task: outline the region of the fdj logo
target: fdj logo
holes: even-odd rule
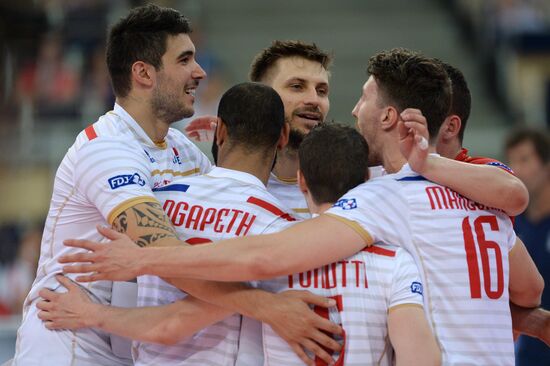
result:
[[[349,210],[357,208],[357,203],[355,198],[350,198],[352,199],[341,199],[335,203],[333,207],[339,207],[343,209],[344,210]]]
[[[135,173],[131,175],[119,175],[108,179],[109,184],[111,188],[112,189],[116,189],[124,186],[136,184],[140,186],[144,186],[145,184],[145,180],[141,178],[141,176],[137,173]]]
[[[421,295],[423,295],[423,287],[421,283],[419,282],[414,281],[411,285],[411,292],[413,293],[417,293]]]

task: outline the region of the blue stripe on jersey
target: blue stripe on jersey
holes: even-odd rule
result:
[[[172,191],[186,192],[188,190],[189,186],[190,185],[180,184],[174,184],[172,185],[168,185],[163,187],[155,188],[152,189],[153,192],[157,192]]]
[[[398,179],[395,180],[399,181],[419,181],[428,180],[422,176],[410,176],[409,177],[405,177]]]

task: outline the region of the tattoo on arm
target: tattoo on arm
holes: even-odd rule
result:
[[[176,232],[172,226],[170,221],[163,210],[157,202],[146,202],[129,208],[117,216],[112,225],[115,230],[122,233],[128,233],[129,229],[133,227],[136,235],[131,235],[136,243],[141,247],[152,245],[161,239],[170,238],[177,238]]]

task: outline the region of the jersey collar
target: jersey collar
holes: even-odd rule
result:
[[[165,141],[160,143],[155,143],[146,133],[143,129],[123,107],[116,103],[115,104],[113,109],[113,113],[120,117],[127,125],[130,129],[137,137],[137,138],[147,146],[159,149],[165,149],[167,146]]]
[[[255,176],[251,174],[245,172],[219,167],[214,167],[211,171],[206,174],[207,176],[217,178],[228,178],[236,180],[251,185],[257,186],[265,190],[266,188],[264,184]]]

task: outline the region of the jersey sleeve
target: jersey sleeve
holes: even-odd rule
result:
[[[407,304],[413,304],[423,306],[423,284],[417,267],[411,255],[406,250],[399,248],[396,252],[396,264],[393,273],[391,291],[389,298],[388,309]]]
[[[110,225],[121,212],[130,207],[143,202],[157,202],[151,189],[150,174],[146,157],[142,149],[138,149],[133,143],[111,138],[97,138],[85,144],[77,151],[74,174],[75,188],[92,204],[98,209]]]
[[[409,231],[408,222],[408,204],[406,200],[399,192],[399,185],[391,179],[380,178],[363,184],[346,193],[326,214],[333,217],[346,224],[362,236],[367,246],[375,242],[381,241],[395,245],[399,245],[402,237],[407,237]]]

